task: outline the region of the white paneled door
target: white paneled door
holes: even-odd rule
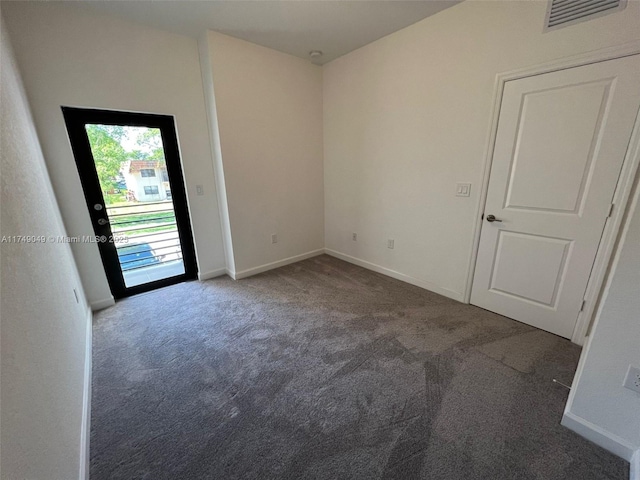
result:
[[[640,104],[640,55],[623,58],[505,82],[471,298],[470,303],[570,339],[578,316],[604,227],[610,213],[611,203]]]

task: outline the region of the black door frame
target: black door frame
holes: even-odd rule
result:
[[[102,261],[112,294],[117,299],[197,278],[197,266],[186,193],[181,164],[174,117],[165,115],[81,108],[61,106],[89,213],[96,237],[107,237],[107,242],[97,242]],[[106,217],[106,206],[97,174],[89,140],[85,127],[86,124],[134,126],[158,128],[161,133],[168,177],[170,182],[176,222],[181,246],[185,273],[180,275],[131,287],[125,286],[115,243],[111,241],[113,237],[110,224],[98,225],[98,219]],[[93,208],[97,203],[103,206],[102,210],[98,211]]]

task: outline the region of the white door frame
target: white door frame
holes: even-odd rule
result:
[[[481,216],[485,207],[502,100],[505,83],[509,81],[629,56],[640,54],[640,40],[562,59],[536,66],[498,74],[494,82],[493,107],[485,154],[483,161],[483,175],[473,231],[473,240],[464,295],[464,303],[470,303],[472,285],[478,253],[482,223]],[[631,139],[623,164],[613,199],[615,206],[611,216],[606,223],[585,294],[585,304],[577,319],[571,341],[583,345],[600,296],[629,198],[636,172],[640,163],[640,112],[638,112]]]

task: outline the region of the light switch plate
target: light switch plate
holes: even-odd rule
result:
[[[469,183],[457,183],[456,190],[456,196],[463,197],[468,197],[470,196],[471,184]]]

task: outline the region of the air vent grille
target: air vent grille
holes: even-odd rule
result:
[[[573,24],[623,9],[626,5],[626,0],[550,0],[547,13],[545,28],[552,29]]]

